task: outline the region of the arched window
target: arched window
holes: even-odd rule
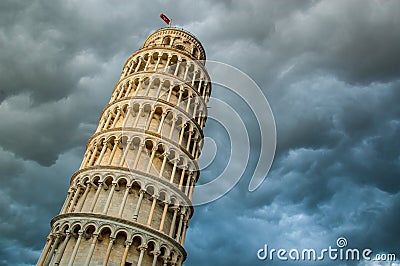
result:
[[[162,44],[165,45],[169,45],[171,40],[169,36],[165,36],[167,37],[164,37]]]

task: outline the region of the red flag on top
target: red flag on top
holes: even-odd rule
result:
[[[169,25],[171,25],[171,21],[167,16],[162,13],[160,14],[160,18],[164,20],[166,24],[167,23]]]

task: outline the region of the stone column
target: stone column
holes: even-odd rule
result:
[[[144,144],[145,143],[139,143],[139,145],[136,157],[133,165],[133,169],[136,169],[141,155]]]
[[[188,137],[186,148],[187,151],[189,152],[191,141],[192,136],[193,132],[192,128],[193,128],[191,124],[190,129],[190,131],[188,133],[189,136]]]
[[[180,236],[182,228],[183,221],[185,214],[184,215],[184,210],[182,210],[180,214],[180,218],[177,231],[175,238],[177,242],[180,242]]]
[[[115,155],[115,153],[119,144],[119,140],[116,139],[115,138],[114,143],[109,159],[107,163],[109,165],[111,165]]]
[[[117,99],[120,99],[124,91],[125,84],[121,84],[120,88],[119,86],[120,90],[118,94]]]
[[[197,133],[194,138],[193,143],[192,151],[190,153],[194,158],[195,154],[195,153],[198,142],[198,140]]]
[[[77,200],[80,193],[81,187],[80,185],[77,185],[77,188],[76,188],[74,196],[72,200],[71,204],[68,209],[68,212],[72,212],[73,209],[75,205]]]
[[[128,106],[127,111],[125,115],[123,120],[122,127],[126,127],[126,124],[129,119],[130,115],[132,111],[131,107],[129,107]]]
[[[135,210],[133,217],[133,220],[136,221],[137,221],[139,212],[140,211],[141,203],[142,202],[145,191],[144,190],[140,190],[139,192],[139,196],[137,204]]]
[[[188,73],[190,66],[191,68],[191,64],[186,63],[186,67],[184,75],[184,78],[183,78],[186,82]]]
[[[147,226],[151,227],[152,218],[154,213],[154,211],[156,204],[156,200],[157,202],[156,196],[153,195],[152,198],[153,199],[149,215],[147,222]]]
[[[78,233],[78,237],[77,241],[75,245],[69,261],[68,264],[68,266],[73,266],[76,255],[82,238],[83,233],[84,232],[80,230]]]
[[[65,250],[69,240],[71,236],[71,234],[69,230],[66,231],[66,236],[61,246],[58,250],[56,254],[56,256],[54,261],[54,265],[59,265],[60,262],[62,257],[63,257],[64,253]]]
[[[166,215],[168,211],[168,208],[169,204],[170,203],[166,202],[164,203],[164,207],[162,216],[160,224],[159,231],[163,232],[165,221]]]
[[[196,180],[192,179],[191,184],[189,190],[189,194],[188,196],[190,200],[192,200],[193,192],[195,185],[195,181]]]
[[[181,189],[182,189],[182,187],[183,183],[186,170],[187,166],[182,166],[181,169],[182,170],[181,173],[179,184],[178,188]]]
[[[103,266],[107,266],[108,264],[108,262],[110,255],[115,239],[115,238],[110,236],[110,238],[106,253],[103,263]]]
[[[130,191],[131,186],[128,186],[127,184],[126,188],[123,198],[118,214],[118,217],[122,217],[123,211],[124,210],[128,195]]]
[[[88,266],[90,262],[96,245],[98,237],[98,234],[93,234],[93,238],[90,248],[88,255],[85,261],[84,266]]]
[[[162,178],[163,176],[163,174],[166,163],[168,157],[168,153],[166,152],[164,152],[163,155],[164,156],[161,168],[159,174],[159,176],[157,177]]]
[[[134,62],[132,59],[128,73],[128,74],[132,74],[131,73],[133,69],[134,63]]]
[[[174,231],[175,227],[176,219],[179,208],[180,207],[175,206],[173,207],[174,211],[173,218],[172,220],[170,229],[169,234],[170,237],[173,238]]]
[[[137,96],[138,94],[138,92],[140,88],[141,87],[144,80],[145,79],[139,79],[138,85],[137,85],[135,90],[133,94],[133,96]]]
[[[119,107],[117,110],[117,113],[111,126],[111,128],[114,128],[116,125],[120,117],[121,113],[121,111]]]
[[[48,237],[46,239],[46,243],[39,259],[37,263],[37,266],[42,266],[44,261],[48,255],[49,250],[53,241],[54,236],[50,233]]]
[[[188,92],[188,98],[185,110],[188,114],[189,111],[191,102],[191,94],[192,94],[190,90]]]
[[[177,101],[176,106],[179,106],[180,102],[181,103],[184,91],[185,90],[181,88],[179,91],[179,96]]]
[[[189,190],[190,186],[190,183],[192,178],[193,172],[190,171],[186,181],[185,188],[185,192],[184,190],[185,195],[189,196],[188,195]]]
[[[178,144],[181,145],[182,145],[183,138],[185,129],[187,125],[186,123],[185,123],[181,125],[181,131],[180,133],[179,140]]]
[[[157,70],[159,64],[162,57],[162,55],[158,55],[157,63],[155,65],[154,70]]]
[[[137,266],[142,266],[142,264],[144,253],[147,248],[145,245],[142,245],[139,247],[140,253],[138,261]]]
[[[89,156],[89,151],[86,151],[84,155],[84,157],[81,164],[79,168],[80,169],[84,167]]]
[[[133,127],[137,127],[138,122],[140,118],[140,116],[143,110],[143,108],[144,107],[140,106],[136,117],[134,123]]]
[[[139,72],[138,71],[142,62],[142,58],[140,56],[139,59],[136,69],[135,67],[135,72]]]
[[[177,120],[175,117],[172,119],[172,123],[170,131],[168,138],[171,139],[172,137],[173,132],[175,128],[175,125]]]
[[[203,77],[201,77],[199,81],[199,82],[197,90],[200,94],[201,93],[201,89],[203,80]]]
[[[169,65],[170,61],[172,57],[173,56],[168,56],[168,58],[166,64],[164,68],[164,72],[165,70],[166,72]]]
[[[174,86],[174,84],[171,84],[169,90],[168,95],[166,101],[168,101],[169,102],[171,97]]]
[[[123,166],[125,162],[125,159],[130,149],[131,144],[131,140],[128,140],[126,144],[125,148],[123,152],[123,154],[119,162],[119,166]]]
[[[124,97],[128,97],[130,92],[132,88],[132,83],[133,83],[131,79],[129,82],[128,80],[128,84],[129,84],[126,92],[124,96]]]
[[[68,193],[66,201],[64,203],[62,208],[61,209],[60,214],[64,214],[65,213],[67,209],[73,194],[73,190],[70,188],[68,191]]]
[[[108,126],[110,122],[112,117],[112,113],[110,112],[109,111],[108,115],[106,123],[105,122],[103,129],[102,127],[103,130],[107,129]]]
[[[148,55],[148,59],[145,66],[144,71],[147,71],[148,66],[151,60],[152,55]]]
[[[96,143],[93,145],[95,145],[94,150],[92,154],[89,163],[88,161],[88,166],[92,166],[96,156],[98,149],[98,147]]]
[[[156,266],[158,257],[161,253],[159,250],[155,250],[150,253],[154,256],[153,257],[152,266]]]
[[[168,182],[173,183],[176,171],[177,166],[179,159],[180,158],[174,158],[174,163],[170,179],[170,181]]]
[[[79,203],[76,208],[76,212],[78,212],[82,211],[83,206],[85,202],[87,196],[90,190],[91,186],[91,185],[88,181],[86,187],[86,188],[79,202]]]
[[[167,114],[166,112],[163,112],[161,116],[161,118],[158,129],[157,128],[157,133],[160,134],[162,133],[162,128],[165,118]]]
[[[156,151],[157,151],[158,147],[153,147],[152,150],[150,158],[146,169],[146,173],[149,173],[150,171],[151,166],[152,166]]]
[[[159,98],[159,96],[161,92],[161,90],[163,86],[163,82],[160,78],[160,84],[158,88],[156,93],[155,98]]]
[[[133,243],[130,241],[126,241],[125,244],[125,248],[121,262],[120,266],[125,266],[126,261],[128,253],[130,246]]]
[[[193,113],[192,114],[193,119],[194,117],[193,121],[195,121],[197,109],[199,104],[197,98],[195,100]]]
[[[184,240],[185,242],[186,235],[188,224],[189,219],[186,217],[184,221],[183,230],[183,231],[180,243],[183,247],[184,244]]]
[[[107,212],[109,208],[113,195],[113,194],[115,190],[115,188],[117,184],[114,180],[114,182],[112,182],[112,185],[107,199],[106,203],[102,212],[102,214],[107,214]]]
[[[98,184],[96,192],[94,198],[90,207],[89,212],[93,212],[95,206],[97,202],[99,195],[100,192],[102,188],[102,182],[98,182]]]
[[[178,76],[178,74],[181,62],[177,62],[176,67],[174,72],[174,76]]]

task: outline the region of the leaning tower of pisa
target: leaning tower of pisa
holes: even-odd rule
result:
[[[204,65],[205,59],[205,51],[198,39],[188,32],[177,28],[163,28],[151,34],[144,43],[143,47],[130,56],[123,67],[122,75],[113,90],[111,99],[102,112],[97,130],[88,141],[82,163],[78,171],[72,176],[66,200],[59,214],[51,220],[51,230],[37,265],[111,265],[164,266],[181,265],[187,256],[183,247],[188,226],[193,210],[191,203],[194,187],[199,177],[197,161],[202,147],[203,134],[202,130],[207,116],[207,104],[211,89],[210,79]]]

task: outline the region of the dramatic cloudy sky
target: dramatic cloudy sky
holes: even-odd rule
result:
[[[197,207],[188,232],[186,246],[189,255],[185,265],[271,265],[270,261],[259,261],[255,253],[266,244],[272,248],[325,248],[335,245],[337,237],[346,236],[350,247],[369,248],[375,253],[395,253],[400,257],[400,37],[400,0],[352,0],[319,1],[209,0],[97,1],[57,0],[1,0],[0,8],[0,265],[34,265],[43,247],[50,220],[59,210],[65,198],[70,178],[81,162],[86,141],[94,131],[101,111],[108,100],[126,59],[141,46],[149,33],[164,26],[158,16],[162,11],[173,19],[173,23],[195,34],[205,46],[208,59],[224,62],[242,70],[258,84],[269,101],[275,117],[277,130],[277,150],[272,168],[263,184],[254,193],[247,190],[258,156],[261,135],[249,107],[220,87],[214,86],[213,96],[229,103],[240,113],[250,133],[251,155],[245,174],[235,188],[217,201]],[[205,135],[213,138],[218,148],[217,158],[201,175],[202,180],[210,180],[225,167],[230,147],[221,125],[211,120],[205,129]],[[280,265],[299,265],[303,262],[274,262]],[[326,261],[325,265],[339,265],[339,262]],[[360,263],[360,265],[391,265],[387,264]]]

